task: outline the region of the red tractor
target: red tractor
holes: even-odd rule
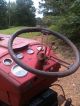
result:
[[[60,34],[44,28],[38,28],[34,27],[32,28],[28,28],[22,29],[17,32],[11,36],[0,36],[0,99],[3,103],[0,106],[58,106],[57,93],[49,88],[51,84],[55,82],[60,77],[65,77],[72,74],[73,73],[78,69],[80,62],[79,52],[78,51],[74,44],[68,39]],[[65,70],[63,71],[59,71],[61,65],[58,58],[57,57],[53,51],[51,47],[38,41],[24,38],[16,37],[19,35],[24,33],[28,33],[31,32],[40,32],[45,35],[45,38],[47,35],[51,35],[55,36],[64,41],[72,48],[75,55],[75,60],[74,64],[70,64],[64,61],[61,61],[70,66]]]

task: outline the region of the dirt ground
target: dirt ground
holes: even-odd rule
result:
[[[60,84],[63,88],[65,92],[66,98],[71,98],[72,100],[72,104],[75,106],[80,106],[80,67],[77,71],[77,72],[70,76],[63,78],[59,79],[56,83]],[[56,90],[57,92],[57,88],[56,86]],[[54,88],[53,87],[53,89],[54,89]]]
[[[80,106],[80,67],[77,71],[77,72],[70,76],[63,78],[59,79],[56,83],[58,83],[63,87],[65,92],[66,98],[71,98],[72,100],[72,104],[75,106]]]
[[[64,78],[59,78],[57,82],[56,83],[56,84],[60,84],[63,88],[65,93],[66,98],[71,98],[72,100],[72,102],[73,106],[80,106],[80,67],[75,73],[71,75]],[[52,89],[57,91],[60,96],[62,93],[60,88],[58,87],[52,87]],[[60,59],[62,57],[63,59],[62,55],[61,57],[59,53]],[[70,59],[65,59],[68,60],[70,63]]]

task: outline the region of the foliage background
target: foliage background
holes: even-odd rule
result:
[[[42,2],[40,4],[40,8],[43,8],[39,11],[42,12],[44,16],[42,20],[44,25],[48,26],[49,28],[55,31],[57,31],[63,34],[68,37],[73,41],[78,42],[80,41],[80,0],[42,0]]]
[[[35,7],[33,5],[33,1],[31,0],[16,0],[16,2],[10,2],[10,0],[7,4],[6,0],[0,0],[0,29],[9,28],[7,27],[16,26],[35,26],[36,22],[35,15]]]

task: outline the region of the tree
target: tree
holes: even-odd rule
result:
[[[75,0],[70,7],[70,11],[69,9],[68,14],[65,18],[65,19],[62,24],[60,28],[65,35],[67,35],[71,40],[72,38],[72,40],[77,42],[78,40],[80,43],[80,0]],[[65,25],[65,29],[64,27]],[[64,30],[62,30],[62,29],[63,29]]]
[[[34,26],[36,22],[35,15],[35,7],[34,9],[32,0],[16,0],[16,7],[17,5],[16,10],[16,21],[17,25],[31,26]]]
[[[41,0],[45,2],[40,3],[40,7],[43,7],[43,11],[42,11],[44,15],[43,21],[44,19],[47,21],[45,21],[48,26],[52,29],[59,32],[65,34],[63,35],[67,36],[72,40],[78,42],[76,41],[80,41],[80,0]]]
[[[7,16],[7,4],[5,0],[0,0],[0,29],[5,28],[8,26],[7,21],[8,23]]]
[[[16,3],[14,2],[10,2],[10,0],[7,4],[8,12],[7,11],[8,17],[8,25],[10,26],[14,26],[16,23],[16,14],[15,16],[16,12]]]
[[[42,11],[44,15],[61,15],[69,10],[69,8],[72,2],[76,0],[42,0],[41,4],[40,2],[40,7],[44,8],[43,9],[43,11]]]

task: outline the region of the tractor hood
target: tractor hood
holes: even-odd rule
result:
[[[14,42],[13,47],[15,49],[20,48],[27,45],[28,44],[33,42],[33,43],[37,41],[29,39],[28,39],[17,37]],[[0,48],[3,47],[4,48],[8,48],[8,40],[10,39],[10,35],[6,35],[0,34]],[[4,50],[3,49],[3,51],[4,51]]]

